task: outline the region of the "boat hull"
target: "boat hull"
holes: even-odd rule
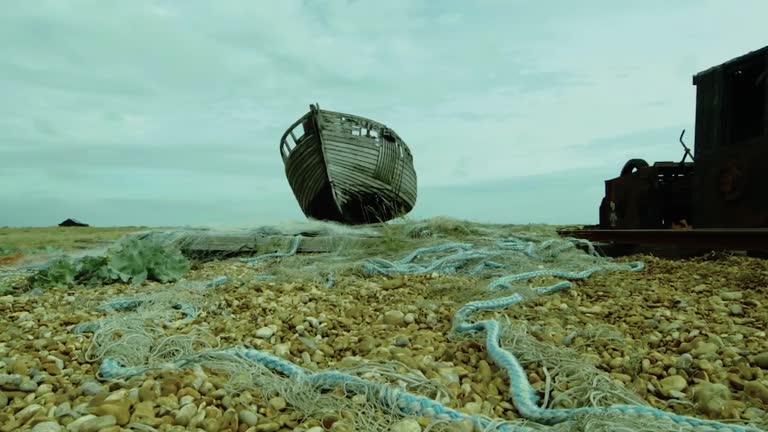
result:
[[[362,117],[319,109],[313,105],[309,112],[288,129],[281,140],[281,152],[285,166],[286,177],[303,212],[308,217],[321,220],[331,220],[348,224],[361,224],[383,222],[405,215],[415,207],[417,195],[417,179],[410,150],[396,133],[382,124]]]

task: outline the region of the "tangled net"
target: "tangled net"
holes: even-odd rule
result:
[[[265,396],[279,395],[306,418],[336,411],[358,430],[387,430],[393,422],[406,417],[427,417],[433,420],[426,430],[444,430],[463,424],[485,431],[686,431],[760,431],[754,427],[693,418],[653,408],[567,348],[545,344],[530,335],[531,323],[513,321],[502,315],[474,322],[470,318],[484,311],[501,311],[531,299],[572,288],[572,280],[584,279],[598,271],[640,271],[645,267],[639,262],[620,264],[600,256],[591,243],[582,240],[556,238],[539,227],[524,227],[499,238],[496,231],[476,227],[473,235],[481,235],[473,242],[447,242],[429,225],[400,227],[412,238],[429,240],[401,259],[357,256],[358,262],[348,263],[354,252],[347,251],[348,256],[332,255],[313,267],[332,268],[333,273],[355,272],[366,275],[462,273],[489,279],[486,292],[495,296],[467,302],[454,313],[450,336],[454,338],[483,338],[488,356],[506,374],[510,384],[510,398],[521,419],[509,420],[464,413],[449,407],[450,395],[444,387],[403,365],[362,363],[335,370],[311,371],[271,353],[247,347],[222,347],[216,336],[194,328],[173,336],[165,336],[164,328],[183,329],[193,321],[215,287],[227,282],[224,278],[194,285],[182,281],[170,290],[141,297],[114,300],[101,307],[111,315],[99,322],[79,324],[75,332],[94,332],[87,355],[90,361],[100,361],[99,374],[104,379],[123,379],[155,369],[193,368],[196,374],[204,374],[203,368],[226,374],[230,392],[258,388]],[[539,364],[547,375],[545,399],[541,402],[524,369],[524,364]],[[270,259],[294,257],[302,237],[296,236],[288,251],[241,260],[274,271]],[[548,286],[530,288],[524,283],[541,276],[565,279]],[[551,387],[564,390],[549,400]],[[293,264],[305,269],[306,261]],[[183,238],[175,233],[173,242]],[[184,319],[174,321],[180,312]]]

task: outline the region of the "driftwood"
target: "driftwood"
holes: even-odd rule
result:
[[[417,195],[417,180],[410,149],[397,133],[383,124],[362,117],[319,109],[318,105],[310,105],[310,111],[290,126],[281,138],[280,149],[288,181],[301,208],[305,215],[314,219],[335,221],[347,224],[360,224],[382,222],[407,214],[415,206]]]

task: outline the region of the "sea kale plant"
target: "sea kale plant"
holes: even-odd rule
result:
[[[75,259],[69,258],[59,258],[51,262],[49,266],[30,277],[30,283],[33,288],[62,287],[70,287],[76,285],[94,286],[117,282],[140,284],[147,280],[152,280],[164,283],[177,281],[189,271],[190,263],[178,249],[166,244],[151,236],[140,237],[133,235],[125,238],[107,250],[104,256],[87,256]]]

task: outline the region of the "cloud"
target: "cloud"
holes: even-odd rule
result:
[[[21,2],[0,15],[0,174],[0,200],[2,217],[20,221],[32,216],[28,202],[56,197],[71,203],[86,196],[91,206],[122,200],[166,200],[168,214],[186,215],[190,202],[215,202],[222,195],[248,205],[296,209],[276,147],[281,133],[315,101],[327,108],[362,115],[391,125],[411,146],[418,172],[421,201],[434,202],[437,191],[476,184],[519,184],[521,178],[621,165],[629,154],[643,155],[650,161],[677,157],[676,136],[685,127],[692,145],[695,95],[691,74],[765,44],[762,22],[768,7],[762,0],[745,0],[738,9],[716,0],[651,1],[631,3],[600,0],[574,5],[564,1],[480,0],[469,5],[462,1],[395,0],[387,2],[360,0],[325,2],[290,0],[269,3],[232,0],[222,2],[151,0],[111,3],[94,0]]]

